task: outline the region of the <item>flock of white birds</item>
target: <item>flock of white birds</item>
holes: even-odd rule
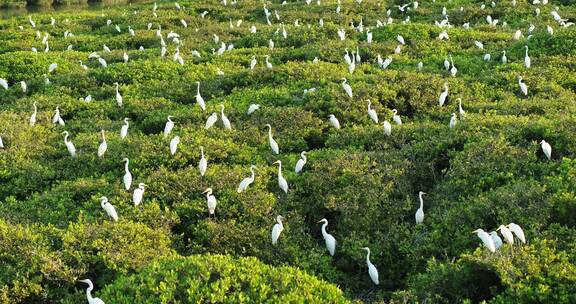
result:
[[[500,225],[497,230],[489,233],[480,228],[474,231],[488,250],[493,253],[504,244],[497,231],[501,233],[505,242],[512,246],[516,237],[522,245],[527,242],[522,228],[513,222],[507,225]],[[185,63],[178,47],[182,42],[178,33],[171,31],[165,36],[160,25],[155,29],[161,48],[159,56],[165,57],[167,53],[165,37],[173,42],[176,46],[172,59],[181,64]],[[233,129],[232,124],[224,112],[225,108],[222,103],[219,115],[215,112],[207,117],[204,128],[209,130],[220,120],[225,129]],[[366,41],[371,45],[373,37],[371,29],[364,26],[362,18],[358,24],[341,28],[338,32],[338,39],[346,40],[346,31],[351,30],[366,34]],[[359,49],[352,52],[345,48],[343,59],[349,73],[354,73],[356,65],[361,64],[362,60]],[[437,38],[441,40],[449,40],[449,31],[454,25],[450,23],[447,10],[444,6],[441,12],[443,19],[434,23],[443,30]],[[337,242],[334,236],[327,232],[328,220],[322,219],[321,231],[329,254],[334,256]],[[210,217],[216,213],[217,200],[212,188],[207,188],[204,192]],[[370,260],[370,248],[364,247],[369,275],[374,284],[379,285],[378,270]],[[115,221],[119,219],[118,213],[107,197],[101,196],[101,206],[111,220]],[[462,100],[458,97],[458,110],[450,116],[449,128],[455,128],[460,120],[465,119],[466,114],[462,107]],[[394,5],[398,10],[407,16],[401,23],[410,23],[409,13],[418,10],[419,3],[415,1],[404,5]],[[213,49],[213,56],[218,56],[233,49],[235,45],[222,42],[218,36],[214,34],[214,42],[218,49]],[[271,232],[272,244],[277,244],[283,230],[283,217],[279,214]],[[256,166],[252,165],[249,169],[252,174],[240,182],[237,189],[238,193],[245,191],[254,182]],[[124,170],[123,183],[126,190],[132,189],[132,175],[129,168],[130,159],[124,158]],[[143,202],[146,184],[140,183],[133,190],[133,202],[136,207]],[[290,186],[282,174],[282,162],[278,160],[273,163],[278,165],[278,187],[287,194]],[[266,124],[270,149],[276,155],[280,153],[280,148],[273,136],[273,128],[271,124]],[[415,214],[416,225],[424,222],[424,192],[419,192],[420,205]],[[65,145],[71,157],[76,159],[77,153],[68,131],[63,131]],[[560,16],[557,7],[550,14],[559,27],[568,27],[574,24]],[[274,10],[274,16],[277,22],[277,32],[286,40],[288,33],[280,18],[279,11]],[[203,147],[200,147],[199,173],[202,177],[206,172],[208,164]],[[444,61],[445,70],[453,77],[457,76],[458,71],[451,56]],[[105,130],[101,130],[101,141],[97,150],[98,157],[104,157],[107,150]],[[89,285],[87,292],[88,302],[92,304],[104,303],[101,299],[91,297],[93,286],[91,280],[80,280]],[[205,112],[206,104],[200,93],[200,82],[196,82],[196,91],[195,100],[201,110]],[[443,107],[449,95],[449,84],[445,83],[438,99],[438,106]],[[367,115],[376,124],[380,123],[378,114],[371,106],[371,101],[367,99]],[[343,77],[341,87],[351,101],[354,97],[352,85]],[[172,120],[173,116],[168,116],[163,132],[164,139],[169,137],[175,125]],[[42,40],[45,53],[50,51],[49,35],[37,30],[37,38]],[[379,54],[375,63],[384,70],[392,64],[392,57],[382,58]],[[171,155],[177,154],[180,137],[175,135],[169,142],[169,150]],[[391,9],[387,9],[385,21],[377,20],[375,27],[382,27],[395,22],[391,15]],[[51,122],[64,127],[66,123],[60,114],[60,108],[56,107]],[[294,169],[296,173],[301,172],[308,161],[304,150]],[[520,97],[529,95],[528,87],[519,74],[518,82]],[[50,84],[49,76],[59,68],[55,62],[48,66],[44,79],[46,86]],[[334,113],[328,116],[328,124],[336,129],[341,129],[341,123]],[[125,118],[119,133],[121,139],[127,138],[129,130],[129,119]],[[122,107],[125,101],[116,82],[115,87],[115,100],[118,107]],[[543,152],[547,158],[551,159],[552,147],[543,139],[540,143]],[[534,0],[534,15],[539,16],[541,6],[547,5],[548,0]],[[109,64],[96,52],[92,52],[87,59],[97,59],[103,69]],[[28,120],[31,128],[36,124],[38,109],[34,101],[33,112]],[[392,109],[391,121],[397,125],[402,125],[402,120],[396,109]],[[264,3],[265,22],[269,26],[273,26],[271,18],[273,14]],[[401,53],[406,40],[399,34],[395,39],[399,42],[394,53]],[[389,136],[392,134],[392,124],[386,119],[382,124],[384,133]],[[526,70],[532,65],[529,55],[529,49],[526,44],[524,63]],[[251,104],[246,112],[249,116],[260,108],[260,104]],[[487,15],[486,22],[492,26],[497,27],[500,22]],[[519,28],[510,38],[519,40],[524,36]],[[112,20],[107,20],[107,26],[114,26],[118,33],[122,31],[120,25],[114,25]],[[11,88],[5,79],[0,79],[0,86],[7,90]],[[500,58],[501,64],[506,64],[508,60],[505,49]],[[151,11],[152,17],[157,17],[158,6],[155,2]],[[258,63],[254,55],[248,69],[254,69]],[[26,93],[28,87],[25,81],[20,81],[20,89]],[[243,20],[238,20],[235,25],[230,18],[230,28],[241,26]],[[268,69],[274,69],[267,54],[265,64]],[[32,28],[37,28],[36,23],[30,15],[28,21]],[[476,47],[483,50],[485,45],[480,41],[474,41]],[[133,36],[137,35],[137,31],[128,25],[128,32]],[[184,10],[180,3],[174,3],[174,10]],[[546,30],[551,36],[554,32],[553,27],[548,25]],[[196,18],[205,18],[210,12],[204,11]],[[90,95],[80,100],[87,103],[93,99]],[[483,55],[483,60],[491,60],[491,54],[487,53]],[[251,25],[250,34],[258,31],[256,25]],[[71,31],[66,31],[63,38],[74,36]],[[123,62],[129,62],[129,56],[124,51]],[[107,53],[112,52],[108,46],[103,45],[103,51]],[[268,43],[270,49],[274,49],[274,42],[271,38]],[[194,49],[191,56],[200,57],[200,53]],[[146,29],[151,30],[155,23],[149,22]],[[181,23],[184,28],[188,27],[187,22],[182,18]],[[304,95],[317,89],[312,88],[304,90]],[[459,26],[470,29],[470,23],[465,23]],[[341,11],[341,1],[338,0],[337,13]],[[52,17],[49,25],[54,26],[57,21]],[[80,67],[87,70],[87,66],[80,60]],[[417,67],[420,71],[424,64],[419,62]],[[530,26],[528,33],[534,32],[534,26]],[[324,21],[320,18],[318,26],[323,26]],[[227,0],[223,0],[222,5],[228,6]],[[38,49],[31,47],[32,52],[37,53]],[[71,50],[75,46],[69,45],[66,49]],[[306,0],[306,5],[311,5],[311,0]],[[511,0],[512,5],[516,5],[516,0]],[[297,19],[294,25],[301,26]],[[490,3],[493,7],[497,5],[494,1]],[[217,74],[224,75],[219,68]],[[4,146],[0,137],[0,148]],[[355,0],[360,5],[362,0]],[[500,26],[507,26],[505,21]],[[315,64],[320,59],[314,58]],[[236,5],[235,0],[230,5]],[[526,41],[531,38],[528,34]],[[24,26],[19,27],[24,31]]]

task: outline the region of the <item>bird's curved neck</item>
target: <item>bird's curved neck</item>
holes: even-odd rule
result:
[[[278,174],[281,175],[282,175],[282,165],[280,161],[278,164]]]
[[[129,172],[129,160],[126,160],[125,163],[125,171],[128,172]]]
[[[269,138],[273,138],[272,137],[271,127],[268,127],[268,130]]]
[[[423,209],[423,199],[422,194],[419,195],[420,205],[420,209]]]
[[[204,158],[204,151],[202,147],[201,150],[201,157]]]
[[[372,263],[370,261],[370,250],[368,250],[367,253],[366,260],[368,264]]]
[[[253,181],[255,177],[255,173],[253,168],[250,168],[251,174],[251,178]]]
[[[306,162],[307,160],[307,156],[304,154],[301,155],[301,156],[304,161]]]
[[[327,233],[326,228],[328,224],[326,221],[322,226],[321,228],[322,232],[323,235],[327,235]]]
[[[200,95],[199,89],[200,87],[200,83],[197,83],[197,95]]]
[[[93,297],[92,298],[91,291],[93,290],[93,286],[90,284],[88,288],[86,290],[86,295],[89,302],[92,301]]]

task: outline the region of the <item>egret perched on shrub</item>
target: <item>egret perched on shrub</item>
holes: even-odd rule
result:
[[[528,47],[526,44],[525,49],[525,56],[524,60],[525,66],[526,68],[530,68],[531,64],[531,60],[528,54]]]
[[[169,148],[170,146],[170,151],[171,155],[174,155],[176,153],[178,145],[180,142],[180,137],[178,136],[174,136],[170,142]]]
[[[500,232],[504,238],[504,241],[512,246],[514,243],[514,238],[512,232],[504,225],[500,225],[497,229],[497,231],[501,231]]]
[[[71,157],[75,158],[76,156],[76,149],[74,145],[71,141],[68,140],[69,134],[69,132],[67,131],[63,131],[62,133],[64,136],[64,142]]]
[[[128,132],[129,124],[129,118],[124,118],[124,125],[121,127],[120,134],[121,139],[123,139],[127,136]]]
[[[422,196],[427,193],[420,191],[419,194],[420,207],[419,208],[415,214],[416,225],[417,224],[422,224],[424,219],[423,202],[423,198]]]
[[[304,166],[307,162],[307,155],[306,157],[307,152],[306,151],[302,151],[300,155],[301,155],[301,157],[297,162],[295,166],[295,172],[297,173],[301,172]]]
[[[399,112],[395,109],[392,110],[393,116],[392,118],[394,122],[398,125],[402,125],[402,121],[400,116],[397,113]]]
[[[196,99],[197,104],[201,107],[202,110],[205,110],[206,106],[205,107],[205,102],[201,95],[200,94],[200,82],[198,81],[196,82],[197,86],[197,92],[195,97]]]
[[[550,160],[551,158],[552,148],[550,144],[544,140],[543,140],[540,142],[541,148],[546,157]]]
[[[335,116],[334,114],[330,114],[329,117],[329,121],[331,126],[337,129],[340,129],[340,124],[338,120]]]
[[[250,64],[250,68],[252,71],[255,67],[257,63],[257,61],[255,57],[256,56],[252,56],[252,58]]]
[[[368,100],[367,109],[368,114],[371,119],[377,124],[378,122],[378,116],[375,110],[371,108],[371,102],[372,101]]]
[[[449,128],[451,128],[451,129],[455,127],[457,123],[457,115],[456,113],[452,113],[451,118],[449,124]]]
[[[474,231],[471,233],[476,233],[479,238],[480,238],[484,245],[485,246],[490,250],[488,251],[495,252],[495,250],[496,250],[494,242],[491,236],[482,229],[478,229]]]
[[[342,83],[342,87],[348,96],[351,98],[353,97],[352,89],[350,85],[347,83],[347,79],[346,78],[342,78],[343,82]]]
[[[384,121],[383,124],[384,129],[384,133],[388,136],[392,135],[391,134],[392,128],[391,124],[387,121]]]
[[[270,124],[266,124],[266,126],[268,129],[268,135],[269,145],[274,154],[279,154],[279,147],[277,143],[272,136],[271,126]]]
[[[366,261],[368,268],[368,272],[370,277],[372,281],[375,285],[379,285],[379,276],[377,268],[374,266],[370,260],[370,249],[367,247],[363,247],[362,249],[366,251],[367,251]]]
[[[524,245],[526,242],[525,235],[522,228],[518,225],[514,223],[511,223],[506,226],[516,235],[516,236]]]
[[[278,164],[278,184],[282,191],[283,190],[286,194],[288,191],[288,184],[285,178],[283,177],[282,172],[282,165],[281,160],[278,160],[274,162],[274,164]]]
[[[199,169],[201,176],[204,176],[207,169],[207,160],[204,155],[204,150],[203,146],[200,147],[201,153],[201,158],[199,162]]]
[[[277,244],[278,238],[279,240],[280,235],[284,228],[283,225],[282,220],[285,219],[281,216],[279,214],[276,218],[277,223],[273,226],[272,233],[271,232],[272,243],[273,245]]]
[[[518,83],[521,91],[523,95],[527,96],[528,94],[528,90],[527,85],[523,82],[523,78],[522,76],[518,76]]]
[[[273,67],[272,65],[269,61],[269,55],[266,55],[265,58],[265,62],[266,66],[268,69],[272,69]]]
[[[250,104],[249,109],[248,107],[247,114],[250,115],[252,114],[261,107],[260,106],[259,104]]]
[[[172,117],[175,117],[171,115],[168,115],[168,120],[164,126],[164,138],[168,137],[168,136],[174,127],[174,122],[172,121]]]
[[[9,86],[7,81],[5,79],[1,78],[0,79],[0,86],[1,86],[6,90],[7,90]]]
[[[97,153],[98,157],[103,157],[103,156],[107,149],[107,144],[105,136],[105,131],[102,129],[101,131],[102,141],[99,146],[98,148],[98,152]]]
[[[27,91],[27,87],[28,89],[27,83],[25,81],[21,81],[20,83],[22,91],[24,92],[22,93],[26,93]]]
[[[217,205],[217,201],[214,195],[212,195],[213,191],[212,188],[208,188],[202,193],[205,193],[206,194],[208,210],[209,211],[209,215],[214,215],[216,206]]]
[[[452,67],[450,69],[451,76],[454,77],[456,76],[457,72],[458,71],[453,62],[452,56],[450,54],[450,60]]]
[[[120,108],[123,104],[123,98],[119,92],[119,84],[120,83],[116,82],[113,84],[115,85],[116,101],[117,104]]]
[[[88,302],[88,304],[105,304],[105,302],[99,298],[95,297],[97,298],[92,297],[91,292],[93,289],[93,284],[91,280],[89,279],[78,280],[81,282],[88,284],[88,288],[86,290],[86,294]]]
[[[135,189],[133,193],[133,202],[135,206],[138,206],[142,202],[144,191],[145,193],[145,186],[147,186],[143,183],[139,183],[138,188]]]
[[[33,127],[35,125],[36,121],[37,113],[37,109],[36,102],[33,102],[33,108],[34,110],[30,117],[29,122],[30,127]]]
[[[103,195],[100,199],[101,201],[101,205],[102,207],[110,218],[114,221],[116,221],[118,220],[118,216],[116,211],[114,207],[111,203],[108,202],[108,198],[104,196]]]
[[[65,126],[65,123],[61,116],[59,106],[57,106],[55,110],[55,112],[52,119],[52,123],[56,124],[57,123],[61,125],[61,126]]]
[[[251,165],[250,167],[251,175],[250,177],[247,177],[242,180],[238,187],[237,192],[240,193],[246,190],[248,186],[254,182],[255,176],[254,169],[256,169],[256,167],[255,165]]]
[[[506,54],[506,51],[504,50],[501,58],[501,62],[502,64],[506,64],[508,61]]]
[[[221,119],[225,128],[226,129],[231,130],[232,128],[231,124],[229,120],[225,114],[224,115],[224,111],[225,107],[224,104],[221,104]]]
[[[499,237],[497,232],[496,231],[492,231],[491,233],[490,231],[490,236],[491,236],[493,241],[495,245],[495,249],[499,249],[502,245],[503,243],[501,238]]]
[[[448,84],[446,83],[444,83],[444,89],[441,93],[438,100],[440,106],[443,106],[445,102],[447,97],[448,97]]]
[[[461,98],[459,98],[457,99],[458,103],[458,112],[460,119],[461,120],[465,118],[466,114],[462,107],[462,102]]]
[[[322,235],[325,241],[326,247],[329,252],[330,255],[333,256],[335,252],[336,244],[336,240],[331,234],[327,233],[326,228],[328,224],[328,220],[324,218],[317,223],[323,223],[322,227],[321,228]]]
[[[213,112],[208,118],[205,123],[205,127],[203,127],[207,130],[211,128],[216,122],[218,119],[217,113],[215,112]]]
[[[107,63],[105,59],[100,57],[96,60],[98,60],[102,67],[106,68],[107,67]]]
[[[125,162],[125,173],[123,177],[123,182],[126,190],[129,190],[131,186],[132,180],[132,176],[130,171],[129,170],[129,159],[124,157],[122,162]]]
[[[48,72],[51,73],[58,67],[58,64],[57,63],[53,63],[49,65]]]

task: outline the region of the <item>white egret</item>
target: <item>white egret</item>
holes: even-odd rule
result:
[[[506,226],[513,232],[520,241],[524,244],[526,243],[526,241],[524,233],[521,227],[518,225],[514,223],[510,223],[510,224]]]
[[[501,58],[501,62],[502,64],[506,64],[508,61],[506,54],[506,52],[504,49],[503,54]]]
[[[280,236],[280,235],[284,228],[283,225],[282,220],[285,219],[281,216],[279,214],[276,218],[277,223],[273,226],[272,232],[271,234],[272,240],[272,244],[275,245],[276,245]]]
[[[174,126],[174,122],[171,119],[174,117],[170,115],[168,116],[167,117],[167,121],[165,125],[163,133],[163,137],[165,138],[169,135],[172,130]]]
[[[237,189],[237,192],[240,193],[246,190],[248,186],[254,182],[255,176],[254,169],[256,169],[256,166],[252,165],[250,166],[251,176],[249,177],[247,177],[242,180]]]
[[[108,46],[104,45],[103,46],[103,51],[109,53],[111,52],[111,50]]]
[[[121,128],[120,133],[121,140],[122,139],[126,138],[127,134],[128,134],[129,122],[128,123],[129,118],[124,118],[124,124]]]
[[[393,116],[392,118],[394,122],[398,125],[402,125],[402,121],[400,116],[397,113],[399,112],[395,109],[392,110]]]
[[[247,111],[247,114],[250,115],[260,108],[261,106],[258,104],[250,104],[250,105]]]
[[[372,281],[375,285],[379,285],[379,276],[377,268],[374,266],[370,260],[370,249],[367,247],[363,247],[362,249],[367,251],[366,261],[368,268],[368,272],[370,277]]]
[[[466,114],[462,107],[462,102],[461,98],[459,98],[457,99],[458,103],[458,113],[460,117],[460,121],[461,120],[464,118],[465,118]]]
[[[518,81],[520,88],[521,92],[526,96],[528,95],[528,90],[527,85],[523,82],[523,78],[522,76],[518,76]]]
[[[444,89],[441,93],[438,100],[440,106],[443,106],[448,96],[448,84],[446,83],[444,83]]]
[[[105,136],[105,131],[102,129],[101,131],[102,141],[99,146],[98,148],[98,152],[97,153],[98,157],[103,157],[103,156],[107,149],[107,144]]]
[[[268,69],[272,69],[273,67],[272,65],[269,61],[269,55],[266,55],[265,58],[265,62],[266,66]]]
[[[28,88],[26,83],[25,81],[21,81],[20,83],[22,91],[24,92],[22,93],[26,93],[27,92],[27,88]]]
[[[100,199],[101,201],[101,205],[102,207],[110,218],[114,221],[118,221],[118,216],[116,211],[114,207],[111,203],[108,202],[108,198],[104,196],[103,195]]]
[[[531,64],[531,60],[528,54],[528,47],[526,44],[525,49],[525,56],[524,60],[525,66],[526,68],[530,68]]]
[[[5,148],[2,138],[0,136],[0,148]]]
[[[390,123],[391,122],[385,121],[383,122],[384,132],[387,136],[390,136],[391,135],[392,127]]]
[[[195,97],[196,99],[197,104],[201,107],[202,110],[205,110],[205,102],[204,100],[200,94],[200,82],[198,81],[196,82],[197,86],[197,92]]]
[[[58,64],[57,63],[53,63],[49,65],[48,72],[51,73],[58,67]]]
[[[345,48],[345,52],[344,59],[347,65],[350,65],[352,62],[352,60],[349,54],[348,49],[349,48]]]
[[[176,137],[173,137],[169,144],[170,150],[170,154],[173,155],[176,153],[178,145],[180,142],[180,137],[178,136],[174,136]]]
[[[35,125],[36,121],[37,113],[37,109],[36,102],[34,102],[33,105],[34,110],[30,117],[29,122],[29,124],[32,128]]]
[[[514,243],[514,238],[512,232],[504,225],[500,225],[497,229],[497,231],[501,231],[500,232],[504,238],[504,241],[512,246]]]
[[[6,90],[7,90],[9,86],[7,81],[5,79],[1,78],[0,79],[0,86],[1,86]]]
[[[322,227],[321,228],[322,235],[325,241],[326,247],[329,252],[330,256],[334,256],[335,251],[336,247],[336,240],[331,234],[327,233],[326,228],[328,224],[328,220],[324,218],[317,223],[323,223]]]
[[[125,173],[123,177],[123,183],[126,190],[129,190],[131,186],[132,182],[132,176],[130,171],[129,170],[129,159],[127,158],[123,158],[123,162],[125,162]]]
[[[346,78],[342,78],[343,82],[342,83],[342,87],[348,96],[351,98],[353,97],[352,89],[350,85],[347,83],[347,79]]]
[[[307,155],[306,157],[307,152],[306,151],[302,151],[300,155],[301,155],[301,157],[297,162],[295,166],[295,172],[297,173],[301,172],[304,166],[307,162]]]
[[[427,193],[421,191],[420,190],[419,195],[420,206],[415,215],[416,224],[422,224],[424,219],[423,202],[423,198],[422,196]]]
[[[544,140],[543,139],[540,143],[542,150],[546,157],[550,160],[551,158],[552,148],[550,144]]]
[[[135,206],[138,206],[142,202],[144,191],[145,193],[145,186],[147,186],[143,183],[139,183],[137,188],[134,190],[133,195],[133,202]]]
[[[286,194],[288,191],[288,184],[285,178],[283,177],[282,172],[282,165],[281,160],[277,160],[274,164],[278,164],[278,184],[282,191],[283,190]]]
[[[403,45],[405,45],[405,41],[403,37],[404,36],[398,35],[397,34],[397,38],[396,36],[398,42]]]
[[[449,124],[449,128],[453,129],[456,126],[457,122],[457,115],[456,113],[452,113],[451,118]]]
[[[480,238],[484,245],[485,246],[490,250],[488,251],[495,252],[495,250],[496,250],[494,242],[491,236],[482,229],[478,229],[474,231],[471,233],[476,233],[479,238]]]
[[[57,123],[64,127],[65,123],[60,114],[60,110],[58,105],[55,110],[55,113],[52,119],[52,123],[56,124]]]
[[[444,65],[444,69],[445,67],[446,71],[449,71],[450,69],[450,63],[447,57],[445,57],[445,59],[443,63]]]
[[[107,63],[105,59],[100,57],[96,60],[98,60],[102,67],[106,68],[107,67]]]
[[[123,59],[124,63],[127,63],[129,61],[129,57],[127,53],[125,51],[123,54]]]
[[[329,117],[329,119],[330,125],[337,129],[340,129],[340,124],[338,120],[335,116],[334,114],[330,114]]]
[[[212,188],[208,188],[202,193],[205,193],[206,194],[208,210],[209,211],[209,215],[213,215],[215,214],[215,210],[217,203],[217,201],[214,195],[212,194],[213,192]]]
[[[499,249],[502,246],[503,242],[501,238],[499,237],[497,232],[496,231],[492,231],[491,233],[490,231],[490,235],[494,243],[495,247],[495,249]]]
[[[268,139],[270,147],[274,154],[279,154],[279,147],[277,143],[272,136],[271,126],[270,124],[266,124],[266,126],[268,129]]]
[[[252,56],[252,58],[250,64],[250,68],[252,71],[255,67],[257,63],[257,61],[255,57],[256,56]]]
[[[458,71],[453,62],[452,56],[450,56],[450,59],[452,67],[451,66],[450,72],[452,77],[455,77],[457,73],[457,71]]]
[[[69,135],[68,131],[65,131],[61,133],[64,135],[64,142],[71,157],[75,158],[76,156],[76,149],[73,143],[68,139]]]
[[[95,297],[97,298],[92,297],[91,292],[93,289],[93,284],[91,280],[89,279],[82,279],[84,280],[79,280],[79,282],[87,283],[89,286],[86,290],[86,294],[88,302],[88,304],[105,304],[105,302],[99,298]]]
[[[231,130],[232,128],[231,124],[229,120],[225,114],[224,115],[224,111],[225,107],[224,104],[221,104],[221,119],[225,128],[226,129]]]
[[[368,100],[367,111],[370,118],[377,124],[378,124],[378,116],[375,110],[371,108],[371,102],[372,101]]]
[[[201,153],[201,158],[199,162],[199,169],[201,176],[204,176],[206,172],[207,168],[207,159],[206,159],[204,154],[204,150],[203,146],[200,147]]]
[[[211,128],[216,122],[218,119],[217,113],[215,112],[213,112],[208,118],[206,121],[205,125],[205,129],[207,130]]]
[[[30,24],[31,24],[32,28],[35,28],[36,26],[35,22],[33,21],[31,16],[30,15],[28,19]]]

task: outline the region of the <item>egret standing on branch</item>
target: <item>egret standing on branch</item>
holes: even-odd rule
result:
[[[97,153],[98,157],[103,157],[103,156],[107,149],[107,144],[105,136],[105,133],[103,129],[101,130],[102,140],[98,148],[98,152]]]
[[[485,246],[490,250],[488,251],[495,252],[495,250],[496,250],[494,242],[491,236],[482,229],[478,229],[474,231],[471,233],[476,233],[479,238],[480,238],[484,245]]]
[[[301,157],[297,162],[295,166],[295,172],[297,173],[301,172],[304,166],[307,162],[306,151],[302,151],[300,155],[301,155]]]
[[[69,135],[68,131],[63,131],[62,133],[64,136],[64,142],[71,157],[76,158],[76,149],[74,145],[71,141],[68,140]]]
[[[424,219],[423,202],[423,198],[422,196],[427,193],[421,191],[420,190],[419,195],[420,206],[415,215],[416,224],[422,224]]]
[[[331,234],[327,233],[326,228],[328,224],[328,220],[324,218],[317,223],[323,223],[321,230],[323,237],[325,241],[326,247],[329,252],[330,256],[334,256],[336,244],[336,240]]]
[[[167,123],[166,121],[165,127],[163,133],[164,138],[166,138],[169,134],[170,133],[174,126],[174,122],[170,119],[174,117],[170,115],[167,118]]]
[[[254,182],[255,176],[254,169],[256,169],[256,167],[255,165],[251,165],[250,167],[251,175],[250,177],[247,177],[242,180],[237,190],[238,193],[242,193],[241,192],[246,190],[248,186]]]
[[[540,143],[542,150],[546,157],[547,157],[549,161],[551,158],[552,149],[550,144],[544,140],[543,139]]]
[[[367,111],[370,118],[377,124],[378,124],[378,116],[375,110],[371,108],[371,102],[372,101],[368,100]]]
[[[129,122],[128,123],[129,118],[124,118],[124,124],[121,128],[120,133],[121,140],[122,139],[126,138],[127,134],[128,134]]]
[[[212,188],[208,188],[202,193],[205,193],[206,194],[208,210],[209,211],[209,215],[213,215],[215,214],[215,210],[217,203],[217,201],[214,195],[212,195],[213,191]]]
[[[100,199],[101,201],[101,205],[102,207],[110,218],[114,221],[116,221],[118,220],[118,216],[116,211],[113,205],[108,202],[108,198],[104,196],[103,195]]]
[[[285,178],[283,177],[282,172],[282,167],[281,160],[277,160],[274,164],[278,164],[278,183],[280,188],[286,193],[288,192],[288,184]]]
[[[135,206],[137,206],[142,203],[143,195],[145,190],[145,186],[147,186],[143,183],[139,183],[138,188],[135,189],[133,193],[133,202]]]
[[[113,83],[115,84],[116,98],[117,105],[120,107],[123,105],[123,97],[120,95],[119,90],[119,86],[118,82]]]
[[[123,177],[123,182],[126,190],[129,190],[131,186],[132,180],[132,176],[130,171],[129,170],[129,159],[127,158],[123,158],[123,162],[125,162],[125,173]]]
[[[350,85],[347,83],[347,79],[346,78],[342,78],[343,82],[342,81],[342,86],[347,95],[351,98],[353,97],[352,89]]]
[[[379,285],[379,275],[377,269],[372,263],[370,260],[370,249],[367,247],[363,247],[362,249],[366,251],[367,251],[366,261],[368,268],[368,272],[370,277],[372,281],[375,285]]]
[[[200,86],[200,82],[197,81],[196,83],[197,85],[197,92],[195,97],[196,99],[197,104],[200,106],[203,111],[204,111],[206,106],[205,107],[205,102],[201,95],[200,94],[200,89],[199,91]]]
[[[272,233],[271,232],[272,244],[275,245],[276,245],[281,233],[283,230],[284,229],[282,221],[284,219],[282,216],[278,215],[276,218],[277,223],[273,226]]]
[[[266,124],[266,126],[268,129],[268,138],[270,147],[274,154],[279,154],[279,147],[277,143],[272,136],[271,126],[270,124]]]
[[[329,119],[330,125],[337,129],[340,129],[340,124],[338,120],[335,116],[334,114],[330,114],[329,117]]]
[[[87,299],[89,304],[105,304],[105,302],[99,298],[93,298],[91,294],[91,292],[93,289],[93,284],[91,280],[89,279],[78,280],[81,282],[85,283],[89,285],[87,289],[86,288],[86,293]]]
[[[201,151],[201,158],[199,162],[199,169],[201,176],[204,176],[206,172],[207,168],[207,160],[204,155],[204,150],[203,146],[200,147]]]

